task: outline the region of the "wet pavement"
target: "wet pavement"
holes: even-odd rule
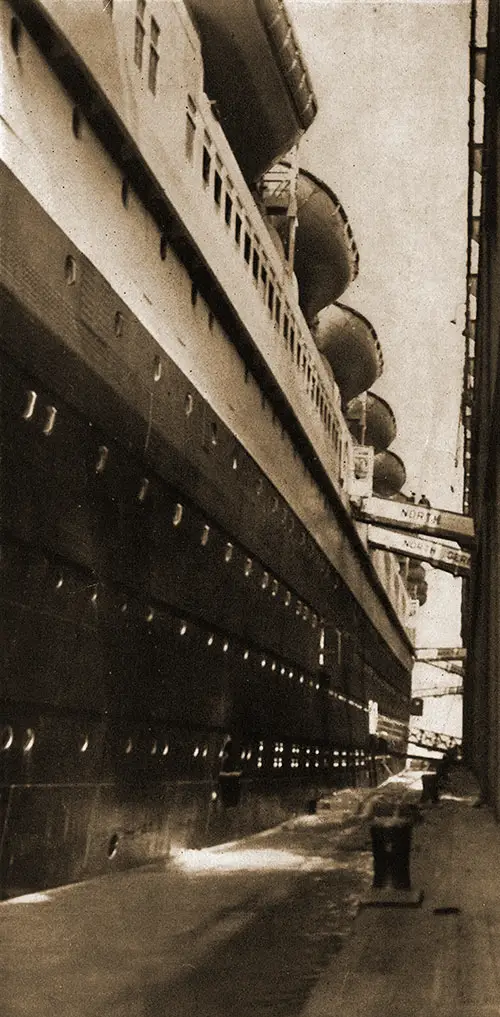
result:
[[[379,791],[345,790],[323,801],[317,815],[300,817],[244,841],[180,854],[171,865],[126,872],[0,904],[0,977],[2,981],[1,1017],[96,1017],[282,1017],[415,1017],[500,1017],[500,989],[495,956],[500,956],[500,899],[496,861],[500,847],[500,831],[488,810],[473,810],[474,784],[464,791],[462,774],[439,804],[422,807],[423,822],[415,824],[412,863],[413,878],[426,890],[421,909],[358,909],[359,900],[371,886],[373,869],[369,825],[376,802],[418,801],[421,790],[420,774],[411,771]]]

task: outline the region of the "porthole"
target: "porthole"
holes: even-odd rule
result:
[[[64,581],[63,575],[59,574],[56,579],[55,588],[57,589],[61,589],[63,585]]]
[[[270,579],[268,571],[264,571],[261,582],[261,586],[262,590],[266,590],[268,588]]]
[[[223,644],[222,649],[224,653],[227,653],[229,648],[229,644],[228,640],[225,640]]]
[[[196,746],[194,749],[193,753],[193,757],[196,758],[197,758],[200,752],[199,746]]]
[[[143,478],[139,490],[137,497],[138,501],[142,503],[146,499],[149,488],[150,483],[148,478]]]
[[[203,748],[202,753],[202,758],[207,758],[208,754],[208,746],[205,745]]]
[[[207,639],[207,644],[208,646],[212,646],[214,642],[214,635],[210,633]]]
[[[251,558],[247,558],[245,561],[244,569],[244,573],[246,577],[249,577],[252,571],[253,563]]]
[[[183,619],[180,624],[179,630],[179,634],[182,636],[186,634],[187,630],[187,624]]]
[[[26,392],[26,402],[24,410],[22,414],[23,420],[28,420],[32,418],[34,411],[37,399],[37,393],[31,389]]]
[[[201,539],[201,544],[202,546],[206,546],[208,544],[210,531],[210,526],[208,525],[204,525],[202,530]]]
[[[33,747],[35,740],[35,733],[32,728],[28,728],[24,733],[23,737],[22,744],[23,753],[29,753]]]
[[[249,658],[249,650],[247,649],[246,648],[243,654],[243,658],[244,660],[248,660]]]
[[[256,489],[257,495],[261,495],[263,491],[264,486],[264,482],[262,477],[257,480]]]
[[[271,586],[271,596],[276,597],[278,592],[279,586],[279,582],[275,579],[273,579]]]
[[[160,357],[156,354],[153,361],[153,378],[154,382],[158,382],[161,378],[162,374],[162,363]]]
[[[88,750],[89,744],[89,738],[88,734],[85,734],[80,737],[78,748],[80,753],[84,753]]]
[[[55,423],[57,415],[57,408],[51,405],[45,407],[46,419],[43,428],[43,434],[47,436],[51,434],[53,430]]]
[[[108,843],[107,855],[110,860],[116,856],[118,845],[119,839],[118,834],[115,833],[110,839]]]
[[[151,755],[156,755],[158,751],[158,744],[156,739],[155,739],[152,744],[150,752]]]
[[[295,613],[297,617],[298,616],[301,615],[302,611],[302,602],[299,600],[297,600]]]
[[[302,616],[304,621],[307,621],[309,617],[309,608],[305,604],[303,607]]]
[[[120,337],[123,335],[124,321],[123,316],[120,311],[117,311],[114,318],[114,332],[116,337]]]
[[[69,286],[74,285],[76,281],[77,270],[76,261],[71,255],[67,255],[65,260],[64,271],[66,284]]]
[[[131,754],[133,750],[133,742],[131,738],[129,738],[126,742],[124,752],[125,750],[125,754]]]
[[[314,613],[313,612],[311,620],[312,628],[314,629],[317,627],[318,619],[316,614]]]
[[[192,393],[187,393],[185,399],[184,408],[186,417],[192,414],[194,406],[194,401]]]
[[[101,474],[104,472],[107,462],[109,454],[109,449],[105,446],[99,446],[98,450],[98,454],[95,466],[95,470],[96,474]]]
[[[75,138],[80,139],[82,131],[82,117],[79,108],[75,106],[72,112],[72,130]]]
[[[261,667],[264,668],[266,667],[267,662],[265,657],[262,657],[261,662]]]
[[[121,188],[121,198],[123,206],[126,208],[128,207],[129,199],[129,183],[127,179],[123,177]]]
[[[277,512],[279,508],[279,502],[277,497],[273,496],[271,504],[271,511],[273,514]]]
[[[234,457],[233,455],[232,466],[233,471],[236,471],[238,468],[238,460],[236,454]]]
[[[210,441],[212,446],[216,446],[218,438],[217,435],[217,425],[215,422],[211,422],[210,429]]]
[[[151,623],[154,619],[154,611],[151,607],[146,610],[145,618],[148,623]]]
[[[128,605],[126,601],[125,601],[121,603],[120,608],[120,612],[123,614],[127,613],[128,609]]]
[[[224,559],[226,563],[229,563],[232,559],[233,555],[233,551],[234,549],[232,544],[231,543],[227,543],[225,551]]]
[[[292,594],[288,589],[285,594],[284,603],[286,607],[290,606],[292,598]]]
[[[20,20],[16,17],[12,17],[10,27],[10,38],[11,46],[17,57],[19,54],[22,30],[22,26]]]
[[[183,506],[178,502],[175,507],[173,515],[172,520],[174,526],[178,526],[181,522],[183,514]]]
[[[167,742],[165,742],[162,751],[162,756],[166,757],[168,755],[169,751],[169,743]]]
[[[94,590],[91,595],[91,602],[92,604],[96,604],[98,600],[98,591],[96,590]]]
[[[0,730],[0,751],[6,751],[12,746],[14,739],[14,733],[13,729],[11,725],[4,725]]]

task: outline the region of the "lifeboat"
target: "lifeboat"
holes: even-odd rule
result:
[[[312,122],[317,112],[317,104],[306,65],[282,0],[185,0],[200,37],[204,69],[204,89],[214,108],[247,182],[253,182],[292,148]]]
[[[316,315],[323,308],[337,300],[358,274],[359,256],[345,212],[336,196],[327,185],[306,170],[300,169],[297,178],[297,228],[295,240],[294,269],[299,283],[299,302],[308,324],[312,326]],[[288,224],[283,217],[275,221],[284,241]]]
[[[374,460],[373,489],[374,494],[383,498],[389,498],[397,494],[406,482],[406,473],[404,465],[399,456],[392,452],[385,450],[375,455]]]
[[[343,304],[331,304],[318,314],[313,332],[316,344],[329,362],[340,390],[344,405],[368,389],[381,374],[383,369],[383,358],[380,344],[374,329],[364,316]]]
[[[364,438],[363,443],[374,448],[375,453],[385,450],[396,437],[397,429],[394,413],[386,400],[369,391],[366,395],[366,404],[363,409],[363,399],[359,397],[352,399],[347,408],[346,417],[349,428],[355,440],[359,442]],[[364,437],[361,433],[363,422],[363,415],[365,420]]]

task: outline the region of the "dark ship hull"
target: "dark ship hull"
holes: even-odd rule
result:
[[[2,460],[1,465],[2,530],[1,588],[2,614],[0,881],[4,894],[81,879],[122,866],[163,859],[178,850],[259,829],[300,808],[321,789],[367,780],[370,749],[368,703],[375,700],[403,745],[408,714],[411,653],[400,622],[340,501],[323,524],[337,550],[338,568],[319,537],[318,523],[309,525],[293,507],[293,491],[282,491],[194,381],[165,351],[134,311],[9,167],[2,166],[3,234],[1,253]],[[239,385],[261,392],[261,406],[278,455],[284,432],[278,393],[273,407],[260,376],[259,360],[239,353]],[[176,297],[196,311],[199,281],[184,265]],[[233,754],[231,772],[221,774],[222,752],[230,735]],[[294,451],[298,470],[315,471],[314,457]]]

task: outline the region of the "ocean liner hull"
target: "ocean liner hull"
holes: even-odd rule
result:
[[[261,379],[262,365],[254,353],[227,338],[227,323],[215,311],[181,244],[152,231],[140,243],[156,240],[155,261],[147,264],[148,286],[165,271],[161,318],[175,335],[169,348],[120,282],[120,264],[111,246],[95,256],[66,195],[53,199],[20,164],[29,157],[27,143],[9,139],[1,172],[2,212],[1,284],[2,430],[2,665],[0,747],[0,876],[3,893],[81,879],[110,869],[164,858],[184,846],[200,845],[262,827],[301,807],[323,787],[368,779],[368,702],[375,699],[403,741],[408,708],[410,647],[340,498],[335,501],[286,425],[288,411]],[[233,739],[230,777],[220,775],[227,737]],[[122,187],[120,213],[133,225]],[[13,46],[11,14],[6,6],[2,14]],[[34,54],[52,89],[56,79]]]

